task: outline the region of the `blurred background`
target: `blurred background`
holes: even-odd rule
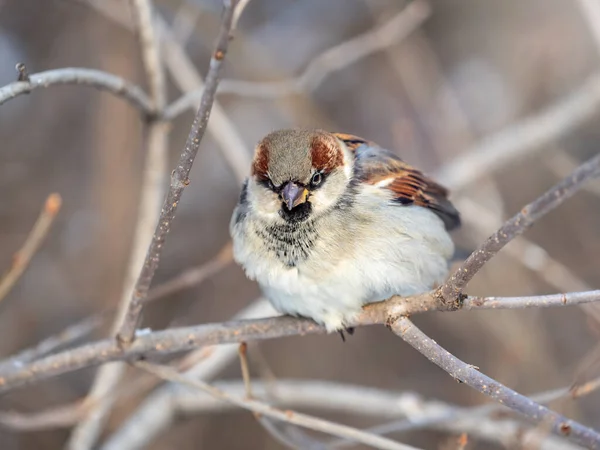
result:
[[[254,86],[225,82],[217,99],[244,146],[236,150],[249,159],[255,143],[268,132],[283,127],[316,127],[355,134],[375,141],[454,188],[453,199],[463,215],[464,226],[453,235],[461,250],[472,250],[501,223],[599,150],[600,82],[591,83],[600,66],[600,35],[585,1],[534,0],[491,2],[472,0],[429,0],[430,14],[398,22],[406,34],[389,26],[407,3],[393,0],[251,0],[244,12],[226,62],[224,79],[277,84],[263,96]],[[122,289],[134,231],[144,157],[144,124],[135,108],[112,95],[82,86],[57,86],[20,96],[0,108],[0,268],[10,268],[12,255],[22,246],[48,194],[59,192],[64,204],[45,242],[16,286],[0,304],[0,357],[6,357],[64,329],[67,325],[116,306]],[[587,381],[600,374],[596,359],[600,316],[594,308],[569,308],[424,314],[414,318],[417,325],[455,355],[516,390],[527,394]],[[15,63],[24,62],[31,73],[66,67],[88,67],[110,72],[147,87],[130,5],[125,1],[112,1],[112,19],[81,0],[0,0],[0,86],[16,81]],[[249,344],[251,371],[256,378],[328,380],[414,393],[464,407],[487,401],[482,395],[458,383],[381,326],[358,329],[344,344],[338,335],[296,337]],[[600,183],[596,181],[542,220],[490,262],[468,286],[471,294],[512,296],[573,291],[600,287]],[[206,133],[163,255],[154,287],[211,260],[228,244],[228,224],[241,185],[213,134]],[[144,312],[144,325],[153,329],[226,320],[261,295],[235,264],[223,264],[210,278],[152,303]],[[179,414],[145,449],[284,449],[244,410],[215,414]],[[221,4],[216,0],[156,0],[155,5],[201,74],[205,74],[220,22]],[[95,370],[88,369],[33,385],[0,398],[0,410],[31,413],[82,399],[89,390]],[[552,122],[544,124],[550,137],[520,145],[519,127],[576,94],[590,104],[583,115],[558,134]],[[465,155],[490,150],[485,145],[508,130],[518,143],[514,152],[463,183],[450,164]],[[379,44],[367,52],[346,48],[342,65],[291,90],[284,81],[298,76],[323,52],[364,35]],[[39,431],[17,431],[0,423],[0,449],[63,449],[71,427]],[[591,427],[600,428],[600,393],[551,406]],[[426,448],[456,448],[457,434],[427,430],[392,435],[405,443]],[[101,435],[106,439],[122,426],[149,390],[118,400]],[[169,167],[174,167],[194,116],[188,110],[173,121],[169,142]],[[313,413],[361,428],[383,422],[383,418],[309,410]],[[515,439],[506,444],[471,438],[467,448],[532,448]],[[214,379],[240,379],[239,365],[234,358]],[[169,101],[182,94],[169,76]],[[106,337],[111,316],[91,337]],[[142,376],[139,370],[128,369],[124,383]]]

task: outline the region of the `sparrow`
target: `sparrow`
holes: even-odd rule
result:
[[[244,184],[230,223],[235,261],[242,266],[248,278],[257,281],[265,295],[278,312],[294,316],[309,318],[325,326],[328,332],[344,331],[361,311],[363,305],[384,300],[396,295],[407,296],[424,292],[445,280],[454,248],[449,232],[460,225],[459,213],[448,199],[448,191],[402,160],[392,152],[357,136],[320,130],[287,129],[269,133],[256,146],[250,174]]]

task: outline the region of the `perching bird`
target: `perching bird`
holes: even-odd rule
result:
[[[230,223],[235,259],[244,269],[249,278],[257,281],[274,308],[281,313],[310,318],[326,327],[329,332],[345,330],[365,304],[383,300],[395,295],[407,296],[427,291],[444,280],[455,247],[447,231],[460,225],[460,215],[447,198],[447,190],[404,162],[391,152],[356,136],[317,130],[280,130],[267,135],[256,147],[250,176],[245,183]]]

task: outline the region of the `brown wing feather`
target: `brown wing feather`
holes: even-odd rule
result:
[[[343,141],[346,145],[355,155],[355,176],[360,180],[366,183],[373,184],[381,183],[382,189],[387,189],[393,192],[395,201],[403,205],[408,205],[412,204],[428,208],[437,214],[443,221],[448,230],[454,229],[460,225],[460,216],[458,212],[448,199],[448,191],[443,187],[424,175],[423,173],[407,164],[394,154],[374,143],[353,135],[338,133],[333,133],[337,138]],[[384,183],[389,180],[388,184]]]

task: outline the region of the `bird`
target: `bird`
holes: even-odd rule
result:
[[[442,283],[447,275],[454,248],[449,232],[460,226],[460,215],[448,198],[448,190],[405,162],[393,152],[357,136],[314,129],[285,129],[270,132],[256,145],[249,175],[244,183],[230,222],[234,259],[243,269],[248,278],[258,283],[264,295],[280,314],[312,319],[330,332],[352,331],[351,326],[366,304],[382,301],[396,295],[407,296],[425,292]]]

